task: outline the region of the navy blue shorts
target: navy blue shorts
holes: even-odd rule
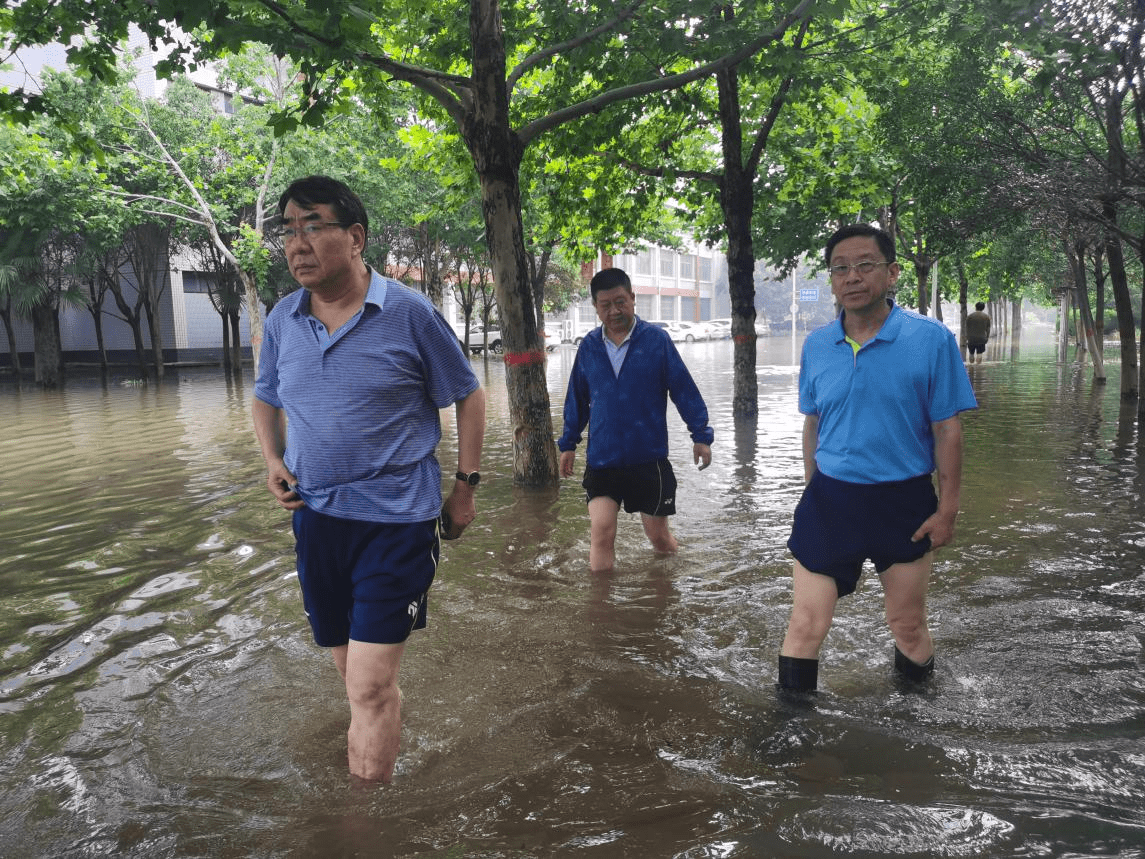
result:
[[[304,507],[294,512],[292,522],[296,543],[297,568],[305,608],[317,645],[337,648],[350,640],[391,645],[405,641],[413,630],[426,627],[427,595],[435,576],[440,550],[436,519],[412,524],[384,524],[333,517]]]
[[[792,532],[787,544],[797,561],[809,571],[829,576],[835,580],[840,598],[854,592],[865,560],[870,559],[879,573],[898,563],[909,563],[921,558],[931,549],[929,536],[912,543],[911,538],[921,524],[937,510],[937,498],[930,475],[926,475],[903,481],[872,484],[858,484],[841,481],[815,471],[795,510]]]
[[[675,498],[677,483],[671,464],[666,458],[657,461],[631,466],[612,468],[586,468],[582,484],[586,492],[586,502],[601,496],[611,497],[629,513],[638,512],[651,516],[667,516],[675,514]]]
[[[967,344],[968,354],[984,353],[986,345],[986,343],[984,342],[979,343],[969,342]]]

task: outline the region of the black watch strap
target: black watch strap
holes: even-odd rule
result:
[[[471,486],[476,486],[480,483],[481,476],[479,472],[475,471],[467,473],[460,471],[455,474],[457,480],[465,482]]]

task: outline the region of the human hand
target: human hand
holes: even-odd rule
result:
[[[267,489],[273,495],[280,506],[287,510],[293,511],[305,506],[305,503],[295,490],[297,479],[289,471],[280,459],[268,467]]]
[[[573,475],[575,456],[575,449],[561,452],[559,464],[559,469],[561,477],[569,477]]]
[[[699,465],[699,470],[703,470],[711,464],[711,449],[709,445],[701,443],[695,443],[693,446],[693,453],[694,463]]]
[[[955,514],[948,514],[940,512],[936,512],[926,519],[911,538],[913,542],[917,542],[929,536],[930,540],[931,550],[939,548],[952,542],[954,534]]]
[[[452,540],[459,538],[464,530],[476,517],[475,500],[473,488],[466,484],[463,489],[456,487],[446,500],[440,514],[441,535],[443,539]]]

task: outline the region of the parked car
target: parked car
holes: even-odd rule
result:
[[[472,353],[481,354],[484,350],[486,343],[485,329],[481,326],[476,326],[470,329],[469,338],[469,347]],[[493,354],[501,354],[503,350],[502,337],[500,329],[492,326],[488,331],[488,347]]]
[[[729,318],[722,318],[707,321],[712,333],[710,339],[731,339],[731,330],[732,320]]]
[[[685,337],[685,333],[678,323],[674,322],[659,320],[650,320],[649,324],[665,329],[669,334],[671,339],[675,342],[684,342]]]
[[[684,342],[691,342],[712,339],[712,332],[710,327],[707,322],[699,322],[681,321],[674,324],[680,327],[684,335],[683,338]]]

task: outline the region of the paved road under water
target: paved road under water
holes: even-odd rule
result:
[[[264,492],[262,466],[247,424],[252,383],[228,384],[214,371],[188,371],[160,386],[74,382],[63,393],[0,392],[0,856],[293,857],[1140,857],[1145,849],[1145,521],[1145,446],[1115,387],[1094,389],[1085,370],[1054,364],[1050,344],[972,368],[981,410],[966,417],[967,460],[957,542],[941,552],[930,596],[939,667],[932,690],[907,694],[893,683],[878,580],[872,576],[841,607],[823,654],[820,696],[809,709],[783,705],[773,693],[775,659],[789,606],[789,560],[783,547],[802,477],[791,340],[760,340],[760,417],[738,428],[731,418],[731,345],[728,341],[680,347],[709,402],[716,438],[714,465],[697,473],[683,427],[673,423],[672,445],[679,478],[678,557],[653,558],[636,519],[622,517],[617,571],[593,578],[587,570],[587,519],[577,481],[548,493],[513,488],[502,366],[475,361],[491,396],[479,519],[460,542],[446,545],[427,630],[414,637],[403,670],[405,731],[395,785],[364,788],[346,776],[344,695],[328,657],[311,645],[297,592],[287,520]],[[548,364],[556,417],[574,353],[559,349]],[[448,426],[442,460],[453,462],[454,433]]]

